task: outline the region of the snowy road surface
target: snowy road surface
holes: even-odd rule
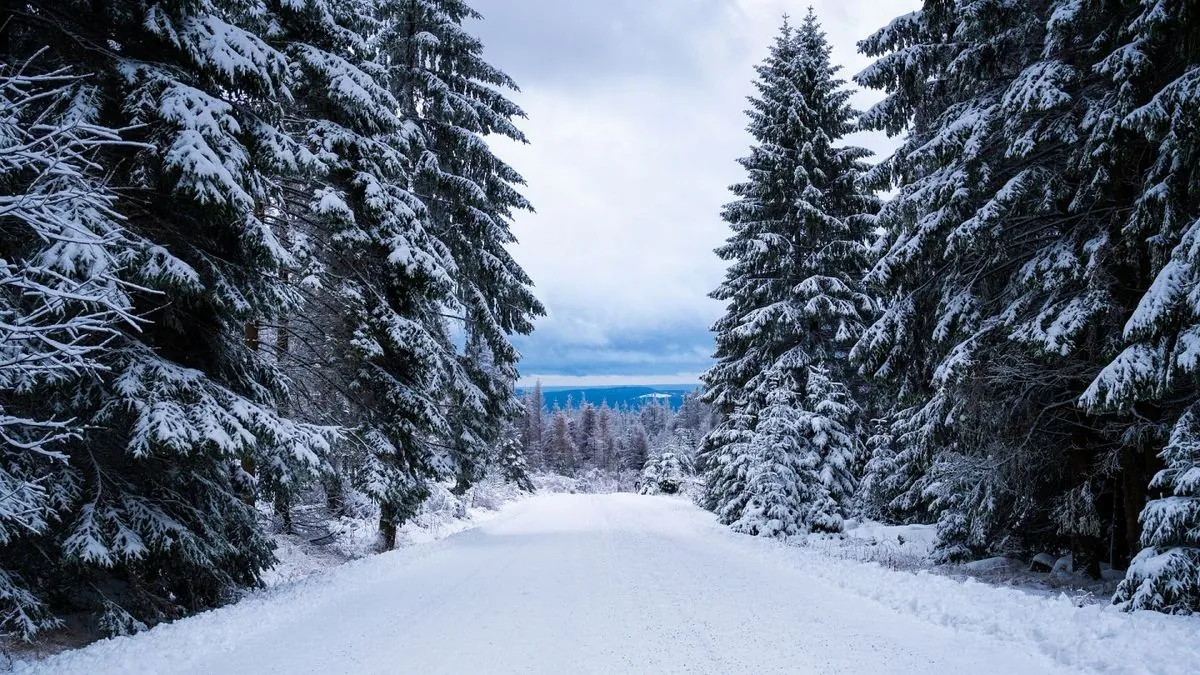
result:
[[[19,664],[18,672],[199,674],[286,673],[824,673],[935,673],[1200,672],[1194,644],[1200,625],[1193,619],[1113,612],[1100,607],[1078,609],[1067,602],[933,576],[898,573],[733,535],[715,525],[711,516],[678,499],[616,495],[556,495],[525,500],[479,528],[437,542],[363,560],[227,608],[33,664]]]

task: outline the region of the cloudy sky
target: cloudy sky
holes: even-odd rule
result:
[[[513,96],[530,116],[524,125],[530,145],[496,144],[497,151],[524,174],[537,213],[518,217],[516,256],[533,277],[549,312],[532,337],[520,340],[525,381],[537,378],[548,384],[648,383],[692,382],[708,366],[713,346],[709,327],[723,309],[706,295],[722,280],[724,265],[712,252],[728,235],[719,210],[730,198],[727,187],[743,178],[735,159],[745,155],[751,140],[745,132],[745,97],[752,92],[753,66],[763,58],[785,12],[801,18],[809,3],[767,0],[476,0],[471,3],[486,19],[471,27],[483,39],[489,60],[515,78],[523,90]],[[850,77],[868,62],[855,51],[855,42],[918,4],[919,0],[812,0],[833,47],[833,57]],[[865,136],[853,141],[885,154],[894,144],[885,137]],[[880,97],[877,92],[861,92],[854,100],[861,108]]]

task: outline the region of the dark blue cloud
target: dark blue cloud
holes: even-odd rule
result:
[[[520,368],[523,375],[559,375],[582,376],[599,374],[614,375],[652,375],[702,372],[710,366],[713,347],[712,334],[705,328],[691,323],[632,331],[612,338],[602,345],[583,344],[576,340],[560,340],[548,333],[536,333],[518,340],[517,345],[524,356]]]

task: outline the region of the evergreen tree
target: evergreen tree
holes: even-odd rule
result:
[[[1193,406],[1183,416],[1173,431],[1170,442],[1162,453],[1167,467],[1154,478],[1150,487],[1166,491],[1167,496],[1149,502],[1142,514],[1144,549],[1135,557],[1125,579],[1116,591],[1114,601],[1128,609],[1150,609],[1171,613],[1192,614],[1200,609],[1200,540],[1197,536],[1196,522],[1200,522],[1200,408]]]
[[[846,386],[831,379],[828,369],[822,365],[809,368],[804,406],[806,421],[805,438],[815,449],[819,457],[819,477],[834,506],[832,512],[820,512],[813,519],[823,530],[840,531],[842,517],[848,514],[857,490],[857,483],[853,468],[861,452],[859,443],[854,436],[853,418],[855,411]]]
[[[927,2],[922,10],[899,18],[859,46],[878,61],[857,77],[861,84],[888,90],[888,97],[863,117],[865,126],[894,133],[909,129],[904,145],[876,169],[875,178],[898,189],[878,217],[885,234],[881,256],[868,276],[889,307],[860,340],[853,355],[865,371],[892,385],[900,412],[888,433],[894,443],[889,474],[871,483],[890,486],[901,510],[940,514],[942,553],[952,557],[979,555],[1009,534],[1010,545],[1027,536],[1034,547],[1055,522],[1075,553],[1076,564],[1097,574],[1102,541],[1087,508],[1113,480],[1139,472],[1118,462],[1115,477],[1100,458],[1119,449],[1130,419],[1089,416],[1075,402],[1106,360],[1115,326],[1138,282],[1136,243],[1122,233],[1123,196],[1128,193],[1144,150],[1113,131],[1103,100],[1109,90],[1100,63],[1115,45],[1113,29],[1129,3],[1093,4],[1066,1],[962,4]],[[1071,523],[1056,517],[1066,512],[1081,515]]]
[[[597,412],[595,440],[595,465],[602,470],[610,471],[616,468],[616,464],[618,452],[618,444],[614,436],[612,428],[612,412],[606,403],[602,403]]]
[[[519,355],[510,340],[513,334],[528,334],[544,309],[532,292],[532,282],[507,250],[515,240],[509,228],[514,212],[533,210],[517,188],[525,183],[519,174],[491,152],[485,137],[495,134],[524,144],[525,138],[513,122],[525,114],[502,93],[517,88],[511,79],[484,60],[482,43],[464,29],[463,22],[482,18],[462,0],[377,0],[377,15],[384,27],[375,40],[388,69],[387,83],[409,125],[406,138],[414,171],[411,186],[426,208],[427,230],[442,245],[453,267],[450,305],[459,313],[468,348],[457,356],[450,381],[452,406],[460,410],[452,457],[463,488],[482,474],[482,460],[505,426],[520,415],[521,405],[511,384],[516,381]]]
[[[521,491],[533,493],[536,489],[529,475],[529,470],[527,458],[521,446],[519,435],[515,429],[510,429],[504,436],[500,444],[495,463],[505,481],[514,485]]]
[[[718,514],[724,524],[728,524],[739,518],[749,499],[748,475],[755,470],[751,444],[754,439],[755,417],[735,409],[703,440],[697,459],[704,477],[704,491],[700,502],[703,507]]]
[[[880,438],[870,484],[890,493],[892,511],[937,513],[943,557],[983,555],[1003,540],[1011,547],[1070,546],[1077,567],[1098,576],[1103,555],[1119,567],[1143,540],[1160,541],[1137,523],[1166,433],[1196,398],[1188,289],[1193,285],[1189,227],[1198,215],[1195,186],[1196,12],[1183,1],[1084,3],[1063,1],[954,4],[927,1],[921,11],[902,17],[859,45],[878,62],[859,76],[860,83],[886,89],[890,95],[863,118],[868,126],[892,132],[910,130],[905,144],[875,174],[899,189],[879,218],[886,232],[883,253],[869,277],[889,301],[889,309],[861,339],[854,353],[865,369],[893,383],[900,405],[889,429]],[[1176,424],[1175,449],[1189,423]]]
[[[754,404],[747,397],[762,399],[766,390],[756,391],[777,361],[800,373],[811,364],[838,359],[860,331],[872,301],[857,285],[867,261],[867,242],[876,201],[859,182],[867,150],[833,145],[851,130],[855,112],[846,104],[850,93],[835,76],[837,68],[829,63],[829,48],[811,11],[798,31],[785,22],[767,60],[758,67],[758,98],[751,98],[750,131],[758,143],[741,163],[750,179],[731,188],[739,199],[726,207],[724,215],[734,234],[717,253],[731,263],[724,282],[712,296],[727,303],[727,313],[715,326],[718,362],[704,377],[707,397],[721,413]]]
[[[523,453],[534,468],[540,469],[544,467],[543,451],[546,424],[545,417],[545,405],[541,382],[537,381],[532,390],[526,394],[524,405],[524,413],[521,426],[521,441]]]
[[[775,397],[773,425],[795,423],[799,408],[786,415],[780,408],[783,400],[804,404],[810,367],[821,365],[849,377],[846,354],[874,307],[859,283],[866,266],[873,212],[878,206],[861,179],[867,150],[836,143],[853,129],[855,111],[846,103],[850,94],[829,59],[829,47],[811,10],[798,30],[785,23],[766,61],[758,67],[758,98],[751,98],[750,130],[757,143],[742,164],[750,178],[732,188],[738,199],[723,212],[734,233],[717,254],[731,263],[724,282],[712,296],[727,303],[727,313],[715,326],[718,363],[703,376],[706,398],[725,419],[704,438],[701,463],[708,475],[706,502],[728,522],[738,521],[745,510],[765,509],[761,500],[797,497],[790,485],[767,497],[764,486],[785,476],[753,463],[785,448],[768,435],[756,446],[757,419],[773,392],[768,377],[800,387],[794,396]],[[770,516],[767,533],[789,533],[806,526],[795,503],[787,515]],[[756,506],[748,506],[743,490],[759,490]],[[749,471],[762,483],[756,486],[745,482]],[[746,528],[761,530],[757,515]],[[840,471],[830,473],[832,482],[842,483]],[[769,434],[784,433],[776,427]]]
[[[353,401],[354,437],[364,448],[359,486],[380,505],[380,538],[383,549],[394,547],[396,529],[414,514],[429,493],[428,481],[458,476],[449,439],[456,420],[445,396],[448,385],[466,377],[458,371],[454,343],[442,309],[453,301],[454,264],[443,244],[428,231],[428,211],[410,188],[413,169],[408,156],[411,141],[399,103],[384,86],[387,72],[371,42],[381,26],[372,20],[372,3],[339,3],[317,0],[283,7],[276,37],[298,55],[303,83],[296,122],[321,164],[301,213],[304,225],[310,230],[334,309],[330,355],[345,381],[340,387]]]
[[[545,448],[545,459],[547,467],[561,475],[572,476],[578,468],[578,451],[572,435],[570,425],[566,414],[560,410],[553,415],[551,426],[551,432]]]
[[[771,386],[766,405],[760,413],[756,430],[745,447],[740,473],[744,473],[744,482],[735,498],[718,506],[718,514],[722,522],[730,525],[733,530],[747,534],[771,537],[800,534],[808,531],[814,522],[810,517],[810,512],[825,514],[836,510],[820,478],[820,455],[805,437],[813,431],[807,427],[808,416],[801,411],[802,399],[796,383],[787,375],[776,373],[769,379]]]
[[[263,569],[272,562],[271,545],[244,496],[251,488],[268,498],[310,478],[323,467],[330,434],[279,415],[288,391],[282,372],[245,342],[243,328],[248,321],[272,318],[299,300],[279,279],[292,253],[275,235],[261,207],[275,195],[277,174],[302,171],[297,142],[285,131],[278,101],[288,98],[292,60],[266,40],[273,17],[239,2],[163,3],[115,2],[100,4],[70,1],[22,3],[25,11],[5,18],[5,62],[43,53],[47,65],[90,76],[73,97],[71,117],[82,125],[121,130],[125,143],[105,143],[90,160],[109,171],[110,186],[122,197],[113,205],[132,241],[145,242],[126,266],[111,269],[129,298],[128,313],[140,318],[137,327],[126,325],[94,356],[97,375],[45,390],[40,403],[61,419],[75,419],[85,431],[56,445],[71,491],[59,504],[54,525],[21,549],[56,551],[50,562],[5,547],[6,569],[67,600],[58,611],[90,610],[105,631],[121,632],[223,602],[235,589],[256,584]],[[260,466],[255,476],[230,467]]]
[[[273,501],[287,524],[290,503],[322,478],[332,504],[350,479],[380,504],[382,544],[392,546],[396,528],[422,504],[431,481],[457,478],[461,490],[480,478],[487,462],[526,484],[520,447],[504,434],[519,411],[513,386],[517,354],[507,339],[530,329],[540,309],[524,273],[508,255],[510,217],[528,206],[515,189],[521,178],[490,154],[482,137],[494,133],[521,140],[511,121],[521,112],[496,92],[512,83],[479,59],[480,45],[460,25],[475,14],[458,3],[312,0],[278,3],[213,0],[174,2],[32,0],[0,22],[0,391],[0,490],[0,621],[4,630],[31,636],[67,612],[90,611],[103,631],[121,633],[218,604],[251,585],[272,561],[272,544],[254,509],[256,500]],[[305,378],[299,403],[285,372]]]
[[[574,437],[575,443],[578,450],[578,460],[580,464],[590,466],[595,463],[599,455],[600,443],[598,423],[599,421],[596,409],[591,403],[584,401],[580,409]]]
[[[86,432],[78,420],[57,417],[43,402],[49,391],[102,375],[101,351],[126,328],[135,326],[130,299],[119,279],[144,252],[144,244],[131,240],[114,208],[116,197],[103,182],[93,156],[107,144],[119,141],[119,131],[97,125],[96,90],[67,70],[45,71],[37,56],[22,64],[0,60],[0,239],[0,458],[0,629],[31,639],[43,628],[59,625],[41,588],[33,587],[13,568],[23,566],[16,549],[30,541],[25,535],[44,535],[77,495],[63,447]]]
[[[644,467],[649,456],[650,444],[645,429],[639,421],[632,425],[626,449],[626,455],[623,462],[623,468],[630,469],[636,469]]]
[[[695,432],[697,438],[701,438],[708,430],[708,410],[701,398],[702,392],[688,392],[684,397],[680,408],[673,421],[673,428],[678,429],[683,428]]]
[[[893,410],[887,417],[875,419],[871,423],[871,433],[866,443],[868,455],[859,487],[857,500],[865,515],[890,522],[913,523],[931,521],[932,506],[928,489],[932,483],[933,448],[923,442],[932,435],[926,428],[937,421],[925,419],[926,408],[917,406]]]
[[[637,412],[643,428],[649,438],[656,439],[664,433],[670,425],[668,423],[671,416],[671,406],[656,398],[651,398],[650,400],[643,402]]]
[[[1137,289],[1133,312],[1119,317],[1125,322],[1114,355],[1084,393],[1081,401],[1094,413],[1122,414],[1131,421],[1120,428],[1123,438],[1120,493],[1130,553],[1145,547],[1136,557],[1114,600],[1128,608],[1184,613],[1200,611],[1200,543],[1194,534],[1200,526],[1200,511],[1197,507],[1196,399],[1199,395],[1197,369],[1200,359],[1200,314],[1196,300],[1200,248],[1200,132],[1194,122],[1200,114],[1200,16],[1194,4],[1179,0],[1157,0],[1111,8],[1100,17],[1084,12],[1066,17],[1066,30],[1077,31],[1100,18],[1110,18],[1104,25],[1118,43],[1096,67],[1107,85],[1093,115],[1106,121],[1089,139],[1088,152],[1104,161],[1093,161],[1091,183],[1097,192],[1110,189],[1112,166],[1124,168],[1126,208],[1121,211],[1120,231],[1112,236],[1126,241],[1124,266],[1139,273],[1122,275],[1122,290]],[[1149,483],[1161,497],[1146,503],[1143,485],[1160,459],[1166,464]]]
[[[648,459],[640,476],[638,493],[645,495],[665,494],[670,495],[679,493],[685,484],[694,473],[694,468],[689,454],[678,451],[681,449],[671,444]]]

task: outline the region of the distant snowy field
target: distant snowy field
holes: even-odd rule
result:
[[[628,495],[548,494],[511,503],[456,535],[353,562],[266,590],[237,604],[159,627],[135,637],[113,639],[42,661],[15,664],[14,672],[71,675],[114,673],[557,673],[728,673],[1101,673],[1192,674],[1200,671],[1200,620],[1152,613],[1126,614],[1099,603],[1080,607],[1071,598],[1038,595],[925,572],[907,572],[831,556],[817,549],[733,534],[684,499]],[[924,545],[921,527],[897,532],[868,525],[859,534],[884,540],[898,534],[914,550]]]

